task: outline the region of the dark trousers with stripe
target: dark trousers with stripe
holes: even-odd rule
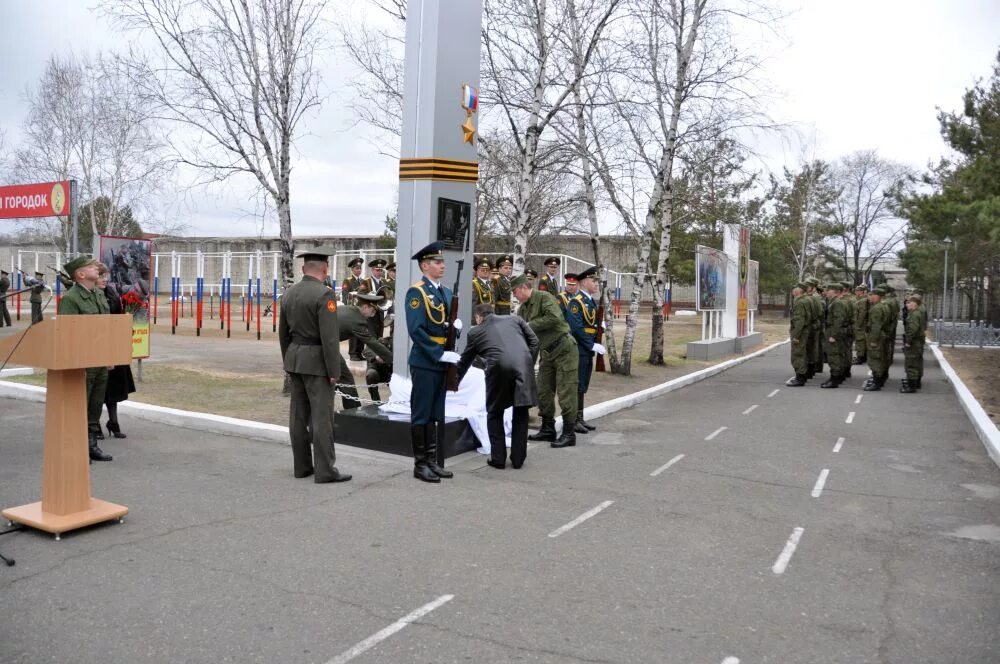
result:
[[[424,424],[429,424],[436,421],[443,424],[445,420],[445,370],[435,370],[411,367],[411,396],[410,400],[411,414],[411,424],[417,425]]]

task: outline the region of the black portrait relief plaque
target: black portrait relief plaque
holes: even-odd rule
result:
[[[471,210],[471,204],[449,199],[439,198],[437,225],[437,239],[443,242],[445,249],[461,251],[464,249],[464,239],[467,228],[470,222]]]

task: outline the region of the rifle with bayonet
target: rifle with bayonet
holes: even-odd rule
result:
[[[471,223],[471,219],[465,224],[464,235],[464,249],[462,255],[457,261],[456,278],[452,293],[451,304],[448,317],[448,326],[445,347],[445,351],[455,351],[457,336],[454,322],[458,319],[459,305],[459,290],[461,282],[461,275],[464,265],[464,257],[469,251]],[[456,364],[449,364],[446,373],[446,389],[453,392],[457,392],[459,387],[459,381]]]

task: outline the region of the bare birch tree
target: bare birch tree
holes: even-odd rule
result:
[[[180,163],[199,170],[208,182],[221,181],[236,175],[250,175],[274,206],[279,224],[282,281],[286,286],[294,281],[291,214],[292,149],[304,116],[320,105],[319,78],[314,61],[324,45],[325,27],[320,19],[326,3],[322,0],[105,0],[103,7],[125,30],[140,31],[154,38],[160,47],[157,58],[132,57],[134,78],[144,94],[156,104],[160,116],[181,126],[171,143]]]

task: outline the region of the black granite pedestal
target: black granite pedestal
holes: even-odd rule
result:
[[[353,409],[336,411],[334,419],[335,442],[339,445],[347,445],[404,456],[412,457],[409,415],[382,413],[375,404]],[[438,450],[439,464],[446,458],[455,456],[478,448],[479,444],[466,419],[446,418],[442,449]]]

